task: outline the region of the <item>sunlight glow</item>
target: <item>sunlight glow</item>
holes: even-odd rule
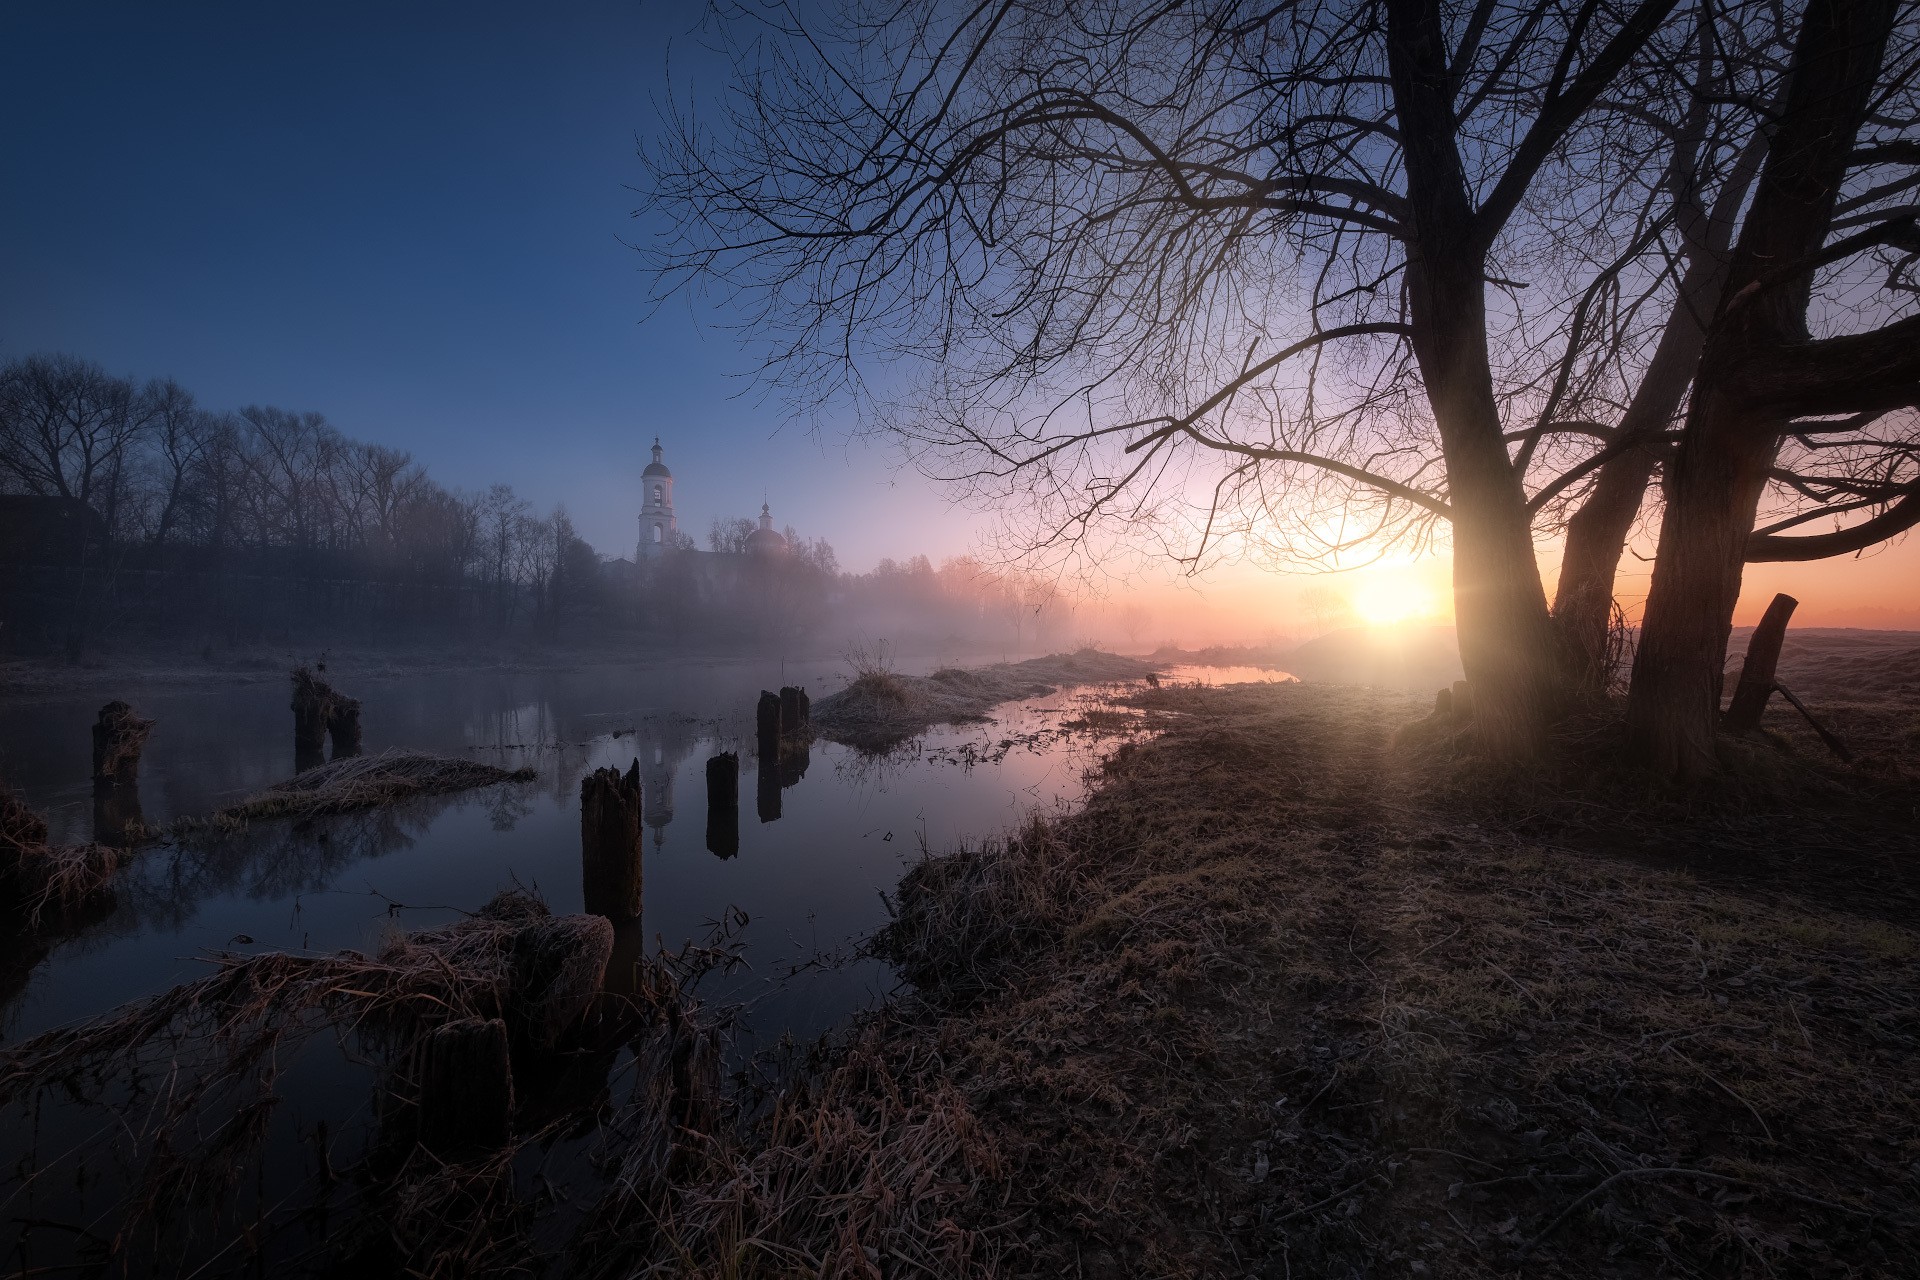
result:
[[[1368,626],[1385,627],[1416,618],[1428,616],[1433,610],[1433,600],[1424,588],[1401,579],[1385,579],[1359,585],[1352,593],[1351,606],[1360,620]]]

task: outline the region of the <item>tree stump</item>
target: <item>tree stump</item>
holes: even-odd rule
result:
[[[712,757],[706,762],[707,809],[706,848],[721,858],[733,857],[739,849],[739,761],[737,753],[727,752]]]
[[[641,915],[643,897],[642,792],[637,757],[625,775],[612,768],[601,768],[581,781],[581,822],[583,898],[587,911],[613,919],[632,919]]]
[[[127,849],[138,845],[147,833],[137,786],[120,786],[96,787],[93,800],[94,843],[112,848]]]
[[[1451,689],[1451,702],[1453,714],[1470,718],[1473,714],[1473,704],[1471,686],[1465,679],[1454,682]]]
[[[1451,715],[1453,711],[1453,694],[1451,688],[1443,687],[1436,692],[1433,714],[1443,716]]]
[[[1798,603],[1796,599],[1783,593],[1775,595],[1751,636],[1740,676],[1732,699],[1722,718],[1722,727],[1729,734],[1744,735],[1756,729],[1776,684],[1776,670],[1789,620]]]
[[[552,1049],[579,1027],[603,986],[616,935],[612,921],[598,915],[574,915],[533,922],[514,935],[507,1012],[521,1038],[538,1049]]]
[[[293,694],[291,708],[294,715],[294,742],[297,773],[323,762],[328,729],[337,696],[328,684],[317,678],[308,668],[302,667],[292,671]]]
[[[441,1155],[474,1150],[494,1150],[504,1145],[511,1134],[514,1094],[507,1030],[504,1020],[471,1018],[445,1024],[424,1036],[419,1046],[419,1141]]]
[[[143,747],[156,722],[137,718],[128,702],[115,700],[103,706],[92,729],[92,774],[95,787],[126,786],[136,784],[139,762]]]
[[[776,746],[783,731],[782,701],[780,695],[764,690],[760,695],[756,710],[757,738],[764,754],[768,743]]]
[[[794,786],[803,778],[810,764],[810,743],[804,738],[794,738],[783,742],[779,755],[780,785],[784,788]]]
[[[804,687],[786,686],[779,691],[781,721],[780,730],[783,735],[796,736],[805,732],[810,725],[810,701]]]

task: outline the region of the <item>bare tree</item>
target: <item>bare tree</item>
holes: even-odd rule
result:
[[[1554,393],[1548,334],[1565,332],[1591,282],[1647,255],[1648,193],[1637,175],[1662,168],[1676,138],[1664,108],[1698,24],[1667,23],[1674,0],[1622,5],[1391,0],[1258,7],[1223,1],[1162,7],[1003,0],[954,10],[934,4],[851,11],[834,30],[811,30],[784,6],[730,8],[728,20],[762,27],[737,43],[737,90],[719,117],[687,120],[650,159],[655,198],[677,215],[679,232],[656,260],[668,286],[698,280],[737,290],[783,384],[812,395],[847,392],[939,475],[976,497],[1023,504],[1028,548],[1083,553],[1123,536],[1197,563],[1225,537],[1273,561],[1322,567],[1444,538],[1452,544],[1459,637],[1485,742],[1507,755],[1533,747],[1570,684],[1536,564],[1526,472],[1549,451],[1511,452],[1510,420],[1538,423],[1537,438],[1566,428],[1540,412]],[[920,376],[903,386],[880,356],[917,359]]]
[[[102,518],[109,536],[118,532],[127,466],[136,443],[148,427],[148,411],[129,379],[111,377],[97,365],[68,355],[29,356],[0,369],[0,471],[23,492],[84,502]]]
[[[1920,522],[1920,437],[1911,411],[1920,406],[1920,315],[1897,316],[1915,295],[1920,239],[1911,192],[1920,187],[1920,41],[1914,37],[1915,8],[1898,0],[1809,0],[1800,24],[1789,83],[1753,202],[1740,231],[1722,299],[1707,329],[1689,411],[1670,471],[1658,555],[1629,697],[1629,723],[1638,751],[1658,772],[1685,777],[1712,771],[1726,642],[1746,560],[1819,558],[1868,546]],[[1784,492],[1786,511],[1756,531],[1757,516],[1771,485]],[[1794,535],[1788,531],[1823,516],[1853,521],[1826,534]]]

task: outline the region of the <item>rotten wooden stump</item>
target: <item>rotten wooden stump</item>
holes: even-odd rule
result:
[[[1444,687],[1436,691],[1433,714],[1443,716],[1452,715],[1454,708],[1452,688]]]
[[[446,1024],[425,1035],[419,1047],[419,1139],[428,1149],[443,1154],[501,1148],[509,1138],[515,1101],[507,1029],[503,1019],[467,1018]]]
[[[130,786],[136,783],[140,757],[145,743],[156,722],[137,718],[128,702],[116,700],[102,706],[92,730],[92,777],[96,788]]]
[[[1795,598],[1782,593],[1775,596],[1751,636],[1740,676],[1733,697],[1722,718],[1722,728],[1731,734],[1744,735],[1757,728],[1768,701],[1776,686],[1776,670],[1789,621],[1798,603]]]
[[[1464,717],[1472,717],[1474,709],[1471,686],[1467,680],[1462,679],[1454,682],[1451,689],[1451,704],[1453,714]]]
[[[641,915],[643,895],[642,829],[642,789],[637,757],[625,775],[612,768],[601,768],[581,781],[581,825],[583,896],[587,911],[613,919],[633,919]]]
[[[552,1049],[580,1027],[603,986],[615,939],[613,922],[600,915],[574,915],[533,922],[514,935],[507,1013],[517,1034],[535,1049]]]
[[[739,761],[737,753],[727,752],[713,756],[706,762],[707,810],[706,848],[723,859],[736,855],[739,848]]]
[[[784,686],[779,692],[781,724],[780,733],[786,736],[798,736],[810,727],[810,700],[804,687]]]
[[[331,735],[334,758],[338,759],[359,754],[361,747],[360,705],[359,700],[340,694],[308,668],[300,667],[292,671],[293,693],[291,708],[294,714],[296,773],[323,763],[326,743]]]
[[[780,695],[769,691],[761,691],[756,710],[756,720],[757,738],[765,755],[769,743],[776,747],[783,730],[782,701]]]

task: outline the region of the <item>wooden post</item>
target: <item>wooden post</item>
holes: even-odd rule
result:
[[[810,724],[810,701],[804,687],[786,686],[780,690],[781,733],[787,736],[798,736],[805,732]]]
[[[509,1139],[515,1102],[506,1024],[502,1019],[467,1018],[445,1024],[428,1033],[419,1044],[419,1140],[431,1150],[444,1154],[468,1150],[495,1150]]]
[[[782,701],[780,695],[764,690],[760,695],[756,710],[757,738],[762,747],[769,743],[777,744],[783,730]]]
[[[1743,735],[1756,729],[1775,686],[1775,674],[1789,620],[1798,603],[1796,599],[1783,593],[1775,596],[1751,636],[1740,676],[1732,699],[1722,718],[1722,728],[1729,734]]]
[[[296,772],[304,771],[323,762],[333,691],[307,668],[301,667],[292,671],[293,693],[291,708],[294,715],[294,736]]]
[[[93,779],[96,788],[131,785],[136,782],[141,751],[156,722],[137,718],[127,702],[115,700],[103,706],[92,729],[92,751]]]
[[[632,919],[641,915],[643,882],[642,845],[642,792],[637,757],[625,775],[612,768],[601,768],[581,781],[581,821],[583,898],[587,911],[613,919]]]
[[[116,848],[131,848],[137,845],[145,834],[144,818],[137,785],[95,787],[93,808],[94,840],[96,844]]]
[[[810,764],[810,742],[804,737],[783,741],[779,754],[781,788],[793,787],[803,778]]]
[[[579,1027],[603,987],[616,935],[612,921],[597,914],[560,917],[532,922],[514,935],[507,1011],[523,1041],[539,1049],[552,1049]]]
[[[706,848],[721,858],[733,857],[739,849],[739,762],[737,753],[727,752],[712,757],[706,762],[707,808]]]
[[[1443,687],[1436,692],[1433,714],[1442,716],[1451,715],[1453,711],[1453,694],[1451,688]]]

